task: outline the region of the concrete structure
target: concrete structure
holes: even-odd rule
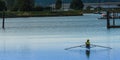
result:
[[[116,8],[120,8],[120,6],[118,6],[120,3],[120,2],[108,2],[104,3],[85,3],[84,6],[85,4],[84,9],[85,9],[89,6],[91,6],[93,8],[101,7],[105,9],[111,9]]]
[[[104,3],[84,3],[84,9],[85,9],[89,6],[93,7],[91,8],[93,11],[94,8],[101,7],[105,9],[109,9],[107,8],[111,9],[116,8],[120,8],[120,6],[118,6],[120,3],[120,2],[108,2]],[[63,4],[61,9],[60,10],[66,11],[71,10],[70,7],[70,3],[67,3]],[[54,9],[55,8],[55,4],[51,4],[50,7],[52,7]]]

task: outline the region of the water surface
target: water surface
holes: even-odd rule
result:
[[[119,38],[120,33],[120,29],[119,28],[111,29],[107,29],[106,26],[106,21],[104,20],[100,20],[96,19],[101,16],[100,15],[94,14],[84,14],[84,16],[76,16],[58,17],[39,17],[21,18],[6,18],[5,29],[4,31],[1,27],[0,30],[0,60],[119,60],[120,58],[118,54],[120,53],[119,49],[120,49],[119,45],[120,41],[120,36]],[[93,48],[88,52],[87,53],[85,48],[77,48],[69,50],[63,50],[66,48],[74,46],[82,45],[87,40],[85,39],[90,39],[91,43],[93,44],[105,46],[113,48],[110,50],[111,49],[99,48],[97,47]],[[2,19],[0,19],[0,27],[2,24]],[[119,24],[119,20],[118,19],[116,23]]]

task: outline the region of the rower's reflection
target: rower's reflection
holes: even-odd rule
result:
[[[90,50],[86,50],[86,55],[89,59],[90,55]]]

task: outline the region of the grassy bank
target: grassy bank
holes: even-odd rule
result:
[[[83,15],[82,11],[61,11],[57,12],[56,10],[56,12],[48,11],[28,11],[30,12],[26,11],[27,12],[19,11],[6,11],[5,13],[5,17],[11,18],[16,17],[40,17],[53,16],[82,16]],[[4,12],[0,12],[0,17],[2,17],[2,13]]]

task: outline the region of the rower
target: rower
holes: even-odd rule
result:
[[[90,49],[90,43],[89,39],[85,42],[86,48]]]

